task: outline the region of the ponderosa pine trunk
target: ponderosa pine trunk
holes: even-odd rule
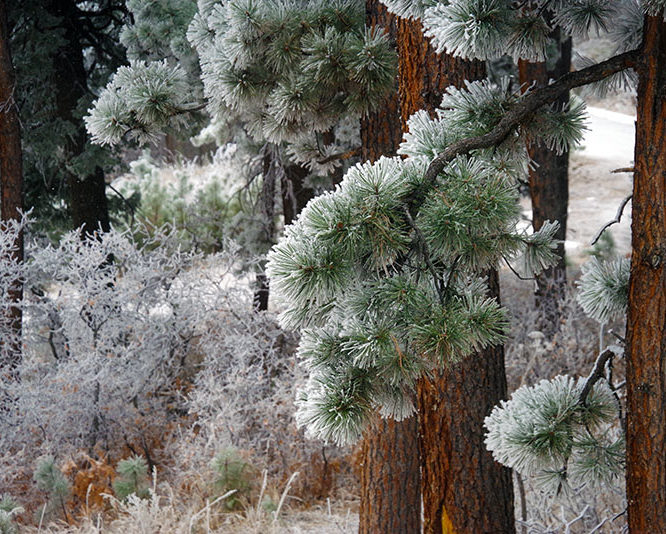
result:
[[[418,425],[415,416],[399,422],[378,417],[371,429],[367,431],[361,444],[359,468],[360,488],[359,534],[410,533],[419,533],[421,521],[420,472],[418,440]],[[361,123],[362,161],[374,161],[383,155],[394,156],[402,139],[402,132],[396,79],[396,90],[384,100],[378,110],[363,117]],[[377,0],[367,0],[366,5],[366,26],[383,28],[395,42],[396,32],[396,18]]]
[[[2,222],[20,219],[23,208],[23,184],[21,134],[17,105],[14,99],[15,77],[9,45],[10,39],[5,0],[0,0],[0,187],[1,191],[0,218]],[[8,295],[11,301],[18,304],[8,309],[7,316],[1,320],[13,331],[8,344],[6,339],[0,339],[0,363],[6,364],[8,372],[13,374],[21,359],[21,346],[22,312],[19,304],[22,300],[23,286],[18,280],[10,290]],[[12,256],[19,260],[23,260],[23,234],[20,233]]]
[[[666,76],[666,24],[661,16],[645,17],[643,54],[636,67],[639,78],[635,154],[635,167],[632,206],[632,249],[627,330],[627,417],[626,421],[627,451],[626,483],[629,531],[636,534],[647,532],[666,532]]]
[[[537,276],[537,287],[535,293],[536,308],[540,313],[540,328],[549,336],[557,331],[560,319],[560,302],[564,296],[567,283],[564,241],[566,237],[568,202],[568,167],[569,155],[568,151],[559,155],[545,146],[534,144],[528,147],[528,152],[536,166],[529,171],[529,187],[532,206],[532,219],[534,231],[539,230],[546,221],[559,221],[559,228],[554,237],[559,241],[556,251],[560,259],[556,265],[549,268]],[[548,62],[531,62],[519,60],[519,73],[520,83],[524,90],[533,84],[542,88],[552,79],[557,79],[570,71],[571,67],[572,41],[570,37],[562,40],[560,28],[556,28],[550,36],[554,45],[553,56]],[[570,99],[567,91],[556,101],[555,106],[565,106]]]
[[[509,533],[514,531],[513,489],[510,471],[494,461],[484,444],[483,420],[507,394],[503,350],[499,347],[471,355],[459,365],[453,366],[434,380],[422,380],[418,387],[418,413],[424,534]],[[420,22],[400,19],[398,23],[398,43],[401,116],[404,124],[411,114],[420,109],[432,111],[440,104],[445,89],[452,84],[460,88],[466,80],[477,80],[486,76],[483,62],[461,60],[445,54],[436,54],[423,35]],[[497,274],[494,270],[489,277],[489,295],[499,298]]]
[[[68,162],[79,156],[86,150],[87,134],[83,120],[76,115],[77,106],[88,90],[88,76],[85,69],[83,44],[79,33],[80,29],[76,16],[77,7],[74,0],[48,0],[45,8],[48,13],[61,19],[59,23],[63,30],[63,46],[57,50],[53,59],[56,73],[56,96],[58,117],[71,123],[74,130],[65,149]],[[96,167],[89,176],[81,177],[72,172],[66,172],[66,185],[69,192],[69,210],[74,228],[82,227],[84,235],[89,235],[100,229],[104,231],[110,230],[110,223],[104,171],[101,167]]]

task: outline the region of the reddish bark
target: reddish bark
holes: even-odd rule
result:
[[[18,110],[14,100],[15,78],[9,44],[10,39],[5,0],[0,0],[0,165],[1,195],[0,212],[2,221],[17,220],[21,218],[20,212],[23,208],[23,184],[21,138]],[[22,323],[22,312],[20,306],[13,306],[4,319],[13,331],[13,341],[8,345],[0,339],[0,350],[7,359],[7,363],[11,372],[19,363],[21,356],[20,344]],[[23,288],[21,282],[16,282],[10,290],[9,295],[12,302],[18,303],[22,301]],[[23,260],[23,234],[20,233],[13,254],[14,258]]]
[[[506,382],[502,349],[497,347],[471,356],[465,362],[452,368],[433,380],[422,380],[418,389],[419,436],[421,459],[421,488],[423,508],[423,530],[424,534],[503,532],[514,532],[513,493],[510,471],[496,463],[484,446],[483,421],[493,406],[506,396]],[[399,73],[402,124],[418,109],[434,110],[440,103],[444,91],[449,85],[462,86],[465,80],[476,80],[485,77],[484,63],[460,60],[447,55],[437,55],[423,36],[420,22],[398,20]],[[490,274],[490,294],[499,298],[499,288],[496,271]]]
[[[544,146],[534,144],[528,147],[529,155],[536,165],[529,172],[529,185],[532,204],[532,214],[533,228],[538,231],[546,221],[558,221],[560,226],[554,237],[561,241],[555,251],[561,259],[558,263],[537,276],[536,305],[542,316],[541,328],[549,335],[558,330],[559,316],[559,301],[563,298],[566,285],[566,269],[564,243],[566,237],[568,202],[568,151],[560,155]],[[571,38],[561,41],[560,28],[556,28],[551,38],[556,45],[556,60],[550,69],[545,62],[536,63],[519,60],[519,76],[521,84],[525,90],[534,83],[539,87],[547,85],[550,79],[557,79],[570,71],[571,65]],[[565,106],[569,100],[569,93],[565,92],[556,102],[557,106]]]
[[[666,81],[666,24],[661,16],[645,18],[643,55],[636,68],[639,77],[635,156],[635,168],[632,207],[632,252],[627,331],[627,467],[626,480],[629,529],[633,533],[654,532],[666,532],[666,238]]]
[[[399,422],[378,418],[375,426],[367,432],[361,446],[361,460],[359,465],[360,487],[359,534],[410,533],[420,533],[421,513],[418,438],[418,426],[416,417]],[[383,155],[394,156],[402,137],[397,86],[396,80],[396,89],[382,104],[378,110],[363,117],[361,123],[362,161],[374,161]],[[381,26],[394,41],[396,34],[396,20],[378,0],[367,0],[366,5],[366,26]]]

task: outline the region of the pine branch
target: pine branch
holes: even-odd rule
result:
[[[425,200],[427,194],[434,186],[438,176],[449,162],[458,156],[466,154],[474,150],[489,148],[500,144],[522,123],[528,120],[541,107],[555,101],[563,94],[571,89],[599,81],[616,73],[634,66],[641,52],[637,49],[616,56],[587,68],[564,75],[551,85],[536,90],[526,95],[516,106],[509,110],[490,132],[481,136],[466,138],[452,144],[432,160],[427,170],[422,185],[413,192],[407,199],[407,205],[412,217],[416,214]]]

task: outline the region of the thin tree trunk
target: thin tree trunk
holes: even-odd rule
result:
[[[263,148],[262,161],[262,188],[259,199],[262,230],[261,240],[268,246],[274,243],[275,235],[275,198],[277,178],[282,165],[279,159],[279,147],[272,143],[266,143]],[[261,265],[261,272],[257,273],[253,304],[255,311],[267,311],[269,301],[269,281]]]
[[[418,426],[416,417],[399,422],[379,418],[373,428],[367,432],[361,445],[361,461],[359,466],[360,484],[359,534],[410,533],[420,533],[421,515],[419,451],[418,446]],[[382,104],[379,110],[363,117],[361,123],[362,161],[374,161],[383,155],[394,156],[402,138],[397,83],[396,79],[396,89]],[[366,5],[366,27],[382,27],[393,40],[396,35],[396,20],[378,0],[367,0]]]
[[[513,490],[510,471],[496,463],[484,446],[483,421],[493,406],[506,397],[506,383],[502,348],[475,354],[433,380],[421,380],[418,389],[419,436],[421,460],[421,488],[423,508],[423,530],[424,534],[463,533],[510,533],[514,531]],[[398,23],[398,40],[402,124],[418,109],[427,109],[432,113],[440,103],[444,91],[449,85],[462,86],[464,81],[485,77],[484,63],[460,60],[447,55],[437,55],[423,36],[420,22],[401,19]],[[490,273],[489,294],[499,298],[497,272]]]
[[[0,213],[3,225],[7,221],[20,219],[23,208],[23,184],[21,138],[20,125],[17,106],[14,100],[15,77],[9,45],[10,38],[5,0],[0,0],[0,173],[1,195]],[[22,312],[20,305],[23,293],[22,283],[16,281],[9,291],[9,300],[17,304],[9,309],[6,316],[1,320],[13,331],[8,344],[6,338],[0,341],[0,362],[7,364],[9,372],[13,374],[21,359],[21,346]],[[20,232],[12,256],[20,262],[23,258],[23,233]]]
[[[655,532],[666,532],[666,263],[666,78],[666,24],[661,16],[646,17],[644,28],[644,56],[637,66],[639,78],[635,155],[635,168],[632,207],[632,251],[627,330],[627,464],[626,481],[629,529],[632,533]]]
[[[529,171],[529,186],[532,205],[532,218],[534,230],[539,230],[546,221],[559,221],[559,228],[554,237],[561,242],[557,245],[556,252],[560,258],[558,263],[537,276],[537,288],[535,294],[536,306],[540,313],[541,328],[549,337],[558,330],[560,315],[559,303],[564,296],[567,281],[564,242],[566,235],[568,203],[568,151],[560,155],[542,145],[532,145],[528,147],[529,154],[536,166]],[[561,41],[561,28],[556,28],[551,35],[551,39],[555,46],[554,58],[550,58],[551,69],[546,62],[535,63],[519,60],[519,78],[524,91],[534,83],[540,87],[547,85],[550,79],[557,79],[570,71],[571,65],[572,42],[570,38]],[[568,91],[559,98],[555,105],[564,106],[570,101]]]

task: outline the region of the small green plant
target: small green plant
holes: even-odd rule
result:
[[[141,498],[146,498],[150,496],[148,470],[148,465],[142,456],[134,456],[133,457],[120,461],[117,467],[118,476],[113,483],[113,489],[117,498],[121,501],[134,494]]]
[[[0,534],[19,534],[18,526],[15,521],[15,517],[24,511],[12,497],[8,495],[2,495],[0,498]]]
[[[218,453],[213,461],[212,466],[216,476],[214,484],[217,490],[221,493],[225,493],[232,490],[236,490],[236,492],[224,501],[226,507],[230,510],[239,506],[243,497],[247,495],[251,489],[251,482],[252,468],[251,464],[244,460],[236,449],[232,448],[227,448]]]
[[[41,459],[38,463],[33,477],[39,489],[44,491],[48,494],[49,500],[48,512],[53,512],[57,509],[61,510],[65,519],[69,519],[66,508],[66,501],[70,494],[70,486],[67,480],[55,464],[54,457],[48,456]]]

